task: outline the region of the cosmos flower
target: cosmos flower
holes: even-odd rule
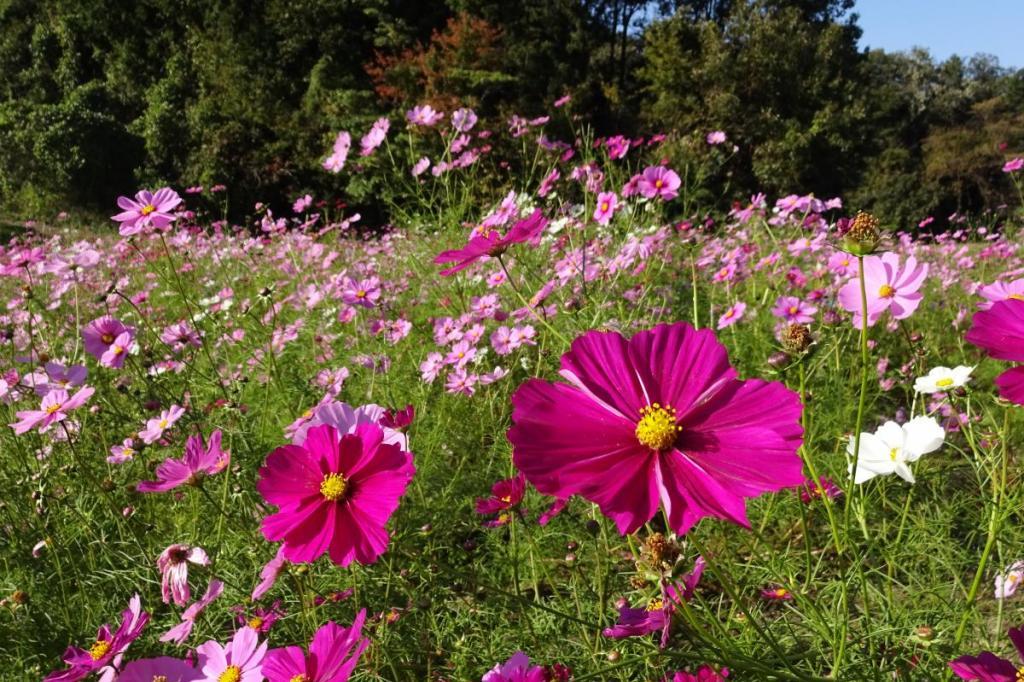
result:
[[[718,130],[719,131],[713,131],[708,133],[706,137],[706,141],[708,145],[718,145],[724,143],[727,139],[726,133],[722,131]]]
[[[84,405],[95,392],[94,388],[86,386],[77,391],[73,396],[69,396],[68,392],[62,389],[52,390],[43,397],[39,410],[17,411],[16,415],[19,421],[10,425],[16,435],[21,435],[35,428],[41,433],[47,432],[53,425],[64,421],[68,417],[67,413]]]
[[[780,296],[776,302],[776,306],[772,309],[772,314],[776,317],[780,318],[789,323],[802,324],[808,324],[814,322],[814,315],[817,311],[817,307],[794,296]]]
[[[796,451],[802,442],[801,405],[797,395],[778,382],[738,379],[725,350],[710,330],[695,330],[687,323],[662,324],[627,339],[617,333],[590,331],[577,338],[562,359],[562,376],[569,384],[532,379],[521,385],[513,397],[513,425],[508,433],[516,466],[540,492],[563,499],[575,493],[597,504],[625,535],[652,518],[662,504],[671,528],[681,535],[702,517],[713,516],[746,526],[745,498],[803,484],[802,463]]]
[[[601,192],[597,198],[597,203],[593,215],[594,221],[602,225],[606,225],[609,223],[619,206],[617,195],[613,192]]]
[[[476,125],[478,118],[476,114],[472,109],[466,108],[460,108],[452,113],[451,118],[453,128],[459,132],[466,132],[470,130]]]
[[[1006,162],[1002,168],[1003,173],[1012,173],[1019,170],[1024,167],[1024,158],[1017,157]]]
[[[184,408],[177,405],[173,405],[168,409],[162,411],[159,417],[147,420],[145,429],[139,432],[138,435],[146,445],[151,444],[160,438],[164,432],[176,423],[185,412]]]
[[[292,441],[293,445],[302,445],[310,428],[327,423],[336,428],[340,434],[353,433],[359,424],[376,424],[381,426],[384,435],[383,443],[396,445],[404,451],[409,451],[407,436],[397,428],[386,423],[389,411],[380,405],[370,404],[354,407],[342,401],[329,400],[323,402],[315,407],[311,416],[293,432]]]
[[[826,498],[833,499],[842,495],[843,491],[837,486],[833,480],[826,476],[819,476],[817,482],[812,479],[808,479],[800,489],[799,493],[801,500],[804,504],[809,504],[816,500]]]
[[[409,123],[415,126],[421,126],[430,127],[438,123],[444,117],[444,113],[436,111],[429,104],[417,106],[407,112],[406,117]]]
[[[119,232],[121,236],[129,236],[139,233],[146,227],[152,226],[157,229],[161,229],[171,224],[178,217],[171,213],[182,201],[181,197],[170,188],[164,187],[153,193],[147,190],[140,190],[133,199],[123,196],[118,197],[117,202],[122,211],[111,219],[120,223]]]
[[[114,670],[111,666],[116,666],[126,648],[140,635],[149,619],[149,614],[142,611],[140,598],[136,593],[130,601],[128,609],[122,612],[121,625],[112,633],[109,625],[104,625],[99,629],[94,643],[87,650],[72,646],[65,651],[63,661],[71,667],[64,670],[53,672],[45,678],[44,682],[72,682],[83,678],[96,671]]]
[[[179,645],[183,644],[191,633],[196,619],[208,606],[223,593],[224,583],[218,580],[211,580],[202,598],[188,606],[183,613],[181,622],[173,627],[160,637],[160,642],[173,642]]]
[[[172,601],[178,605],[185,605],[189,600],[191,596],[188,580],[188,563],[203,566],[209,566],[210,560],[203,548],[179,544],[171,544],[158,557],[156,563],[161,575],[161,590],[163,602],[168,604]]]
[[[134,337],[134,329],[125,325],[121,321],[109,316],[104,316],[91,322],[81,330],[85,350],[95,358],[102,362],[105,355],[109,353],[112,345],[125,333],[131,333]]]
[[[541,666],[531,666],[529,658],[526,654],[520,651],[511,656],[505,663],[496,665],[493,669],[483,676],[481,682],[547,682],[548,677],[545,668]]]
[[[996,599],[1004,599],[1013,595],[1024,580],[1024,561],[1016,561],[1005,569],[1004,573],[996,575],[995,582],[995,590],[994,595]]]
[[[347,682],[361,655],[369,644],[369,639],[361,634],[361,630],[366,618],[366,609],[361,609],[352,625],[346,628],[329,621],[318,629],[310,643],[307,656],[298,645],[269,650],[262,664],[262,672],[269,682],[293,682],[298,679],[304,682]]]
[[[191,665],[187,661],[171,657],[155,657],[157,658],[139,659],[127,663],[116,678],[117,682],[152,682],[156,680],[163,682],[200,682],[203,678],[202,673]]]
[[[466,268],[481,258],[499,256],[512,244],[530,241],[542,233],[548,222],[539,209],[528,217],[517,222],[509,231],[505,237],[501,237],[497,230],[491,230],[484,234],[475,234],[462,249],[444,251],[434,259],[434,263],[441,264],[455,262],[454,266],[441,271],[441,276],[449,276]]]
[[[860,484],[880,475],[895,473],[908,482],[914,483],[914,477],[908,466],[923,455],[937,450],[944,443],[945,431],[934,418],[921,416],[913,419],[901,426],[895,422],[889,420],[873,434],[865,432],[861,433],[860,450],[854,482]],[[853,459],[855,440],[851,434],[848,444],[849,469],[853,469]]]
[[[696,674],[692,674],[688,672],[680,671],[676,672],[670,676],[663,677],[663,682],[725,682],[729,676],[729,671],[726,667],[717,670],[707,665],[703,665],[698,669]]]
[[[133,333],[131,330],[120,333],[99,359],[99,363],[101,366],[118,369],[123,367],[125,361],[135,342]]]
[[[1024,301],[1024,278],[1019,278],[1009,282],[997,281],[991,284],[983,286],[978,290],[978,294],[987,300],[978,304],[979,309],[984,310],[990,309],[995,302],[1010,299]]]
[[[360,153],[361,156],[368,156],[382,144],[386,138],[390,125],[389,119],[385,117],[381,117],[375,121],[370,130],[360,141],[361,148]]]
[[[680,582],[674,584],[664,583],[661,596],[651,600],[644,608],[630,608],[627,603],[620,607],[618,621],[615,626],[604,629],[602,633],[605,637],[617,639],[636,636],[641,636],[656,632],[660,633],[660,647],[664,648],[668,643],[674,611],[683,603],[691,599],[702,575],[705,565],[704,557],[698,557],[691,572],[684,576]]]
[[[336,174],[342,170],[344,166],[351,147],[351,137],[350,133],[346,131],[341,131],[337,136],[333,144],[332,152],[324,161],[322,165],[324,169]]]
[[[389,538],[385,525],[396,508],[414,472],[411,455],[396,445],[384,443],[384,432],[376,423],[361,423],[350,433],[340,435],[338,429],[326,424],[309,428],[302,445],[287,445],[272,451],[259,473],[258,490],[266,501],[279,507],[279,511],[262,519],[262,531],[268,541],[283,541],[283,556],[290,562],[311,562],[326,552],[334,563],[344,567],[354,560],[365,564],[372,563],[386,550]]]
[[[137,491],[146,493],[153,492],[165,492],[183,485],[197,485],[206,477],[221,472],[230,461],[230,453],[221,449],[222,431],[216,430],[210,434],[209,442],[205,444],[201,435],[190,436],[186,442],[183,457],[179,459],[167,458],[156,468],[157,480],[140,482],[136,487]]]
[[[1024,668],[1011,661],[998,657],[994,653],[985,651],[976,656],[962,656],[949,663],[949,667],[959,677],[964,680],[978,680],[982,682],[1019,682],[1021,676],[1019,671]],[[1008,629],[1008,635],[1020,658],[1024,661],[1024,627],[1017,627]]]
[[[645,169],[638,179],[636,187],[640,194],[646,198],[651,199],[657,197],[667,202],[677,196],[681,181],[676,172],[664,166],[652,166]],[[627,194],[624,189],[623,194]]]
[[[745,302],[736,302],[719,317],[716,328],[720,330],[731,326],[735,324],[742,318],[747,306]]]
[[[267,642],[260,643],[256,631],[251,628],[244,627],[237,630],[231,642],[224,646],[213,640],[208,641],[196,648],[204,682],[262,682],[264,678],[260,671],[267,648]]]
[[[974,313],[971,326],[964,339],[982,349],[995,359],[1024,362],[1024,301],[1010,298],[993,304],[989,310]],[[1005,371],[995,379],[1001,397],[1019,405],[1024,405],[1024,366],[1019,365]]]
[[[925,376],[916,378],[914,385],[914,390],[919,393],[944,393],[966,385],[974,368],[965,366],[958,366],[952,369],[940,366],[934,368]]]
[[[485,523],[489,527],[495,527],[508,524],[511,519],[511,510],[515,509],[522,501],[525,491],[525,476],[520,472],[516,477],[495,482],[491,489],[491,496],[487,498],[477,498],[475,508],[477,513],[483,515],[497,514],[496,518]]]
[[[865,291],[867,300],[868,326],[872,326],[887,309],[895,319],[900,320],[911,317],[924,297],[920,290],[928,274],[928,264],[919,264],[913,256],[909,256],[901,268],[899,256],[888,251],[880,256],[864,256]],[[842,308],[853,314],[853,324],[860,328],[862,303],[859,277],[853,277],[839,290],[838,299]]]

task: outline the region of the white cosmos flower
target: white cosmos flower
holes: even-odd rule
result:
[[[974,367],[958,366],[952,369],[940,366],[932,369],[926,376],[915,379],[914,390],[919,393],[932,393],[946,392],[964,386],[969,380]]]
[[[908,464],[917,460],[923,455],[937,450],[944,441],[945,431],[933,417],[915,417],[902,426],[892,421],[888,421],[873,434],[865,432],[861,433],[860,451],[854,483],[862,483],[876,476],[895,473],[908,482],[913,483],[914,478]],[[847,448],[851,470],[854,451],[855,437],[851,436]]]

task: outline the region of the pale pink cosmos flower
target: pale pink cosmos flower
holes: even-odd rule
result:
[[[55,424],[62,422],[67,418],[67,412],[82,406],[96,392],[94,388],[86,386],[81,389],[71,396],[64,389],[58,389],[48,392],[42,399],[39,410],[19,411],[15,414],[19,421],[10,425],[16,435],[21,435],[37,427],[40,433],[45,433]]]
[[[1017,157],[1005,163],[1002,169],[1004,173],[1011,173],[1019,170],[1024,167],[1024,158]]]
[[[724,313],[718,318],[717,329],[723,329],[733,325],[741,319],[747,307],[746,303],[742,302],[736,302]]]
[[[324,169],[336,174],[342,170],[344,166],[351,147],[351,137],[350,133],[346,131],[342,131],[337,136],[333,144],[332,153],[325,160],[322,165]]]
[[[928,264],[919,264],[914,256],[909,256],[904,266],[900,266],[899,256],[891,251],[878,256],[866,256],[863,261],[869,326],[873,325],[885,311],[889,310],[895,320],[905,319],[914,313],[923,297],[920,290],[928,274]],[[861,324],[861,309],[862,305],[859,279],[855,276],[840,289],[838,299],[842,307],[853,314],[853,322],[858,328]]]
[[[472,109],[466,108],[461,108],[452,113],[451,119],[453,128],[459,132],[466,132],[470,130],[476,125],[478,118],[476,114]]]
[[[430,127],[436,124],[443,119],[444,114],[435,110],[428,104],[415,107],[407,112],[406,117],[409,123],[413,125]]]
[[[160,438],[166,430],[170,428],[185,412],[184,408],[177,405],[173,405],[168,409],[162,411],[159,417],[147,420],[146,428],[137,434],[142,439],[145,444],[151,444]]]
[[[636,188],[643,197],[650,199],[658,197],[665,201],[673,199],[677,196],[681,181],[678,175],[672,170],[664,166],[653,166],[646,168],[638,178]],[[627,196],[625,187],[622,195]]]
[[[204,682],[261,682],[265,679],[261,672],[261,667],[267,648],[267,642],[260,643],[256,630],[245,626],[236,632],[231,642],[224,646],[212,639],[196,648]]]
[[[179,195],[169,188],[165,187],[152,193],[144,189],[137,193],[134,200],[128,197],[122,196],[118,197],[117,204],[123,211],[111,218],[120,223],[119,232],[121,236],[129,236],[139,233],[146,227],[151,226],[157,229],[162,229],[174,221],[178,217],[171,213],[182,201]]]
[[[125,361],[135,341],[133,331],[126,331],[119,334],[99,359],[99,363],[101,366],[118,369],[123,367]]]
[[[254,589],[251,596],[253,600],[258,600],[270,590],[280,575],[286,568],[288,563],[284,555],[284,545],[282,544],[279,548],[274,558],[269,561],[261,570],[260,576],[261,580]]]
[[[163,602],[170,604],[172,599],[176,605],[185,605],[189,600],[191,596],[188,580],[188,563],[206,567],[210,564],[210,560],[204,549],[181,544],[171,544],[157,558],[156,564],[161,573],[161,589]]]
[[[134,329],[125,325],[121,321],[109,316],[103,316],[91,322],[82,328],[81,332],[85,351],[100,361],[121,334],[127,332],[134,334]]]
[[[436,378],[444,366],[444,356],[436,352],[431,352],[423,362],[419,365],[422,380],[428,383],[432,383]]]
[[[181,622],[173,627],[160,637],[161,642],[172,642],[179,645],[184,643],[190,635],[196,619],[208,606],[222,594],[224,586],[224,582],[215,579],[211,580],[205,593],[201,599],[188,606],[183,613]]]
[[[593,215],[594,221],[602,225],[606,225],[609,223],[619,206],[617,194],[613,192],[603,192],[598,195],[597,202]]]
[[[133,460],[135,453],[133,438],[125,438],[122,444],[112,446],[110,450],[111,455],[106,458],[107,462],[113,464],[121,464]]]
[[[407,436],[400,431],[380,424],[388,411],[378,404],[370,404],[354,407],[344,402],[331,400],[317,406],[311,418],[297,429],[292,436],[292,443],[299,446],[306,440],[309,430],[314,427],[326,424],[335,427],[340,435],[355,433],[358,426],[362,424],[375,424],[381,427],[383,432],[383,443],[396,445],[404,452],[409,452]]]
[[[707,145],[718,145],[724,143],[727,139],[726,132],[718,130],[707,133],[706,139]]]
[[[421,157],[413,166],[410,171],[413,177],[417,177],[427,170],[432,163],[428,157]]]
[[[814,321],[814,315],[817,311],[817,307],[794,296],[782,296],[777,299],[775,307],[772,311],[773,315],[790,323],[803,324],[808,324]]]
[[[978,290],[978,294],[987,300],[978,304],[979,309],[984,310],[990,309],[994,303],[1004,300],[1024,300],[1024,278],[1006,282],[999,281],[983,286]]]
[[[37,394],[43,396],[51,390],[58,388],[62,388],[66,390],[83,385],[88,375],[88,369],[83,365],[74,365],[66,366],[58,362],[50,361],[44,365],[46,376],[45,381],[38,382],[33,386]]]
[[[1024,561],[1016,561],[1005,569],[1004,573],[997,575],[995,579],[995,591],[994,595],[996,599],[1004,599],[1013,595],[1024,580]]]
[[[385,117],[381,117],[375,121],[370,130],[361,140],[360,144],[361,148],[360,155],[365,157],[369,155],[381,145],[386,138],[390,125],[390,121]]]
[[[309,194],[298,197],[294,202],[292,208],[294,213],[299,214],[303,213],[313,204],[313,197]]]

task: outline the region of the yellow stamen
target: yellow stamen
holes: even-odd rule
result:
[[[251,628],[255,630],[259,630],[262,626],[264,622],[262,618],[255,616],[247,620],[247,625]]]
[[[109,345],[114,342],[114,337],[111,333],[106,333],[100,336],[101,340],[104,344]]]
[[[601,207],[601,211],[606,213],[609,209],[609,203],[607,202],[602,202]]]
[[[291,678],[288,682],[308,682],[308,677],[304,674],[300,674]]]
[[[344,476],[338,473],[329,473],[324,478],[320,486],[320,492],[323,497],[330,502],[334,502],[340,499],[344,494],[347,488],[347,482]]]
[[[899,448],[892,448],[889,454],[891,461],[896,461],[899,450]]]
[[[366,297],[367,293],[365,290],[358,290],[356,293],[357,298],[362,298]]]
[[[894,296],[895,292],[893,287],[887,284],[881,286],[879,290],[878,295],[883,298],[890,298]]]
[[[663,185],[663,180],[659,179],[657,179],[654,184],[654,185],[656,189],[660,189]]]
[[[797,314],[798,310],[798,306],[791,306],[788,310],[789,314],[793,315]]]
[[[784,588],[777,588],[773,593],[776,598],[782,598],[788,595],[788,590]]]
[[[160,429],[167,429],[169,425],[168,420],[166,419],[161,419],[158,425]]]
[[[1009,294],[1008,299],[1024,301],[1024,295],[1015,293],[1014,294]]]
[[[217,682],[239,682],[241,679],[241,669],[235,665],[230,665],[217,677]]]
[[[111,648],[111,642],[104,640],[97,640],[92,646],[89,651],[90,656],[94,661],[98,661],[108,654]]]
[[[142,208],[140,212],[143,216],[147,216],[156,211],[156,207],[152,204],[148,204]]]
[[[640,443],[654,450],[661,451],[669,449],[674,443],[681,429],[676,422],[676,410],[670,406],[661,406],[658,402],[640,409],[641,418],[636,427],[635,434]]]
[[[952,378],[944,378],[936,381],[936,386],[943,388],[953,385],[954,381]]]
[[[56,403],[46,408],[46,414],[51,415],[57,412],[61,409],[62,405],[61,403]]]
[[[664,604],[662,599],[657,597],[651,599],[646,607],[647,612],[655,611],[659,611],[664,608]]]

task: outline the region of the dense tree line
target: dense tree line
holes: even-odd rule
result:
[[[707,181],[736,194],[755,191],[839,194],[901,222],[999,204],[1009,189],[999,169],[1004,159],[1024,145],[1024,71],[1010,72],[985,55],[936,63],[926,52],[892,53],[862,48],[854,0],[446,0],[138,0],[0,0],[0,207],[8,214],[28,214],[56,208],[108,209],[113,196],[141,185],[226,183],[233,207],[248,207],[255,199],[282,201],[300,190],[329,193],[333,186],[318,165],[338,129],[365,130],[375,118],[425,100],[442,107],[473,106],[485,120],[546,113],[559,96],[572,92],[575,107],[601,133],[679,132],[684,135],[722,129],[739,148],[726,169]]]

